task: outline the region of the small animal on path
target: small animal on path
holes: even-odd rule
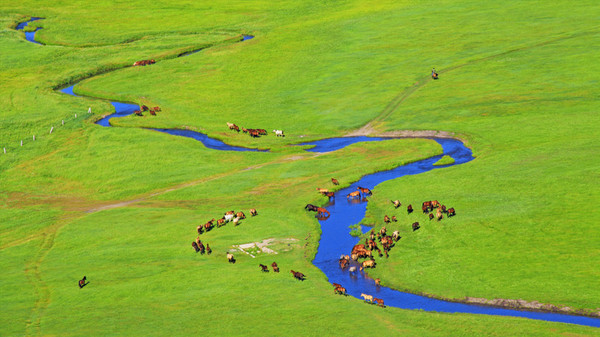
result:
[[[82,288],[88,284],[90,282],[86,282],[86,276],[85,276],[80,280],[79,280],[78,284],[80,288]]]

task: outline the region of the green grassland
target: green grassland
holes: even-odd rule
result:
[[[276,1],[174,1],[43,1],[8,2],[0,7],[0,99],[0,147],[8,150],[0,153],[0,335],[151,335],[203,333],[218,336],[245,335],[347,335],[358,327],[376,335],[493,336],[520,335],[594,335],[598,329],[507,317],[421,312],[371,306],[353,298],[334,295],[326,277],[310,263],[318,247],[319,223],[302,206],[327,202],[314,188],[341,188],[364,175],[442,153],[439,145],[431,140],[406,139],[356,145],[323,156],[289,145],[316,139],[345,135],[366,125],[373,134],[398,130],[438,130],[456,134],[473,149],[476,161],[383,183],[373,190],[364,223],[382,224],[385,213],[400,220],[387,229],[400,230],[403,237],[370,274],[393,288],[451,298],[475,297],[525,299],[591,311],[600,311],[599,235],[597,225],[599,129],[597,63],[592,62],[600,39],[596,2],[449,1],[435,2],[385,1]],[[260,215],[202,234],[215,253],[207,257],[193,253],[196,226],[231,209],[247,211],[254,206]],[[235,145],[272,149],[266,153],[213,151],[194,140],[146,130],[140,127],[191,128]],[[127,117],[112,121],[114,128],[101,128],[92,122],[113,110],[107,98],[163,107],[158,116]],[[225,254],[236,245],[274,238],[277,255],[262,253],[253,258],[238,251],[236,264],[227,264]],[[456,217],[431,222],[419,211],[421,202],[434,199],[457,209]],[[226,121],[248,128],[284,129],[286,138],[268,136],[256,139],[227,130]],[[29,43],[13,28],[31,15],[46,18],[29,24],[44,46]],[[258,264],[278,261],[282,274],[261,274]],[[69,97],[54,89],[78,82],[74,92],[90,97]],[[153,66],[129,67],[135,60],[156,58]],[[301,270],[309,279],[298,283],[288,270]],[[75,284],[85,274],[90,285],[80,291]],[[433,66],[441,72],[438,82],[427,79]],[[200,48],[204,50],[181,59],[175,55]],[[404,206],[395,211],[388,200],[400,199]],[[423,228],[413,233],[408,226],[418,220]],[[412,202],[416,212],[408,216],[404,207]],[[242,34],[256,35],[254,39],[238,43]],[[343,185],[333,187],[332,176]]]

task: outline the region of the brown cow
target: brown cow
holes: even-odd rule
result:
[[[257,213],[256,209],[252,208],[251,210],[250,208],[250,212],[251,216],[256,216],[257,214]]]
[[[443,217],[443,215],[441,214],[443,214],[440,208],[438,208],[436,213],[436,217],[439,222]]]
[[[413,212],[413,209],[411,204],[409,204],[407,208],[407,213],[410,214]]]
[[[333,198],[335,197],[335,193],[333,192],[322,192],[323,195],[328,197],[329,198]]]
[[[384,301],[383,299],[375,298],[373,299],[375,303],[376,302],[378,306],[383,307],[384,307]]]
[[[347,198],[356,198],[360,197],[360,193],[359,191],[355,191],[350,193],[347,195]]]
[[[358,190],[362,193],[368,195],[372,195],[372,193],[370,189],[361,187],[357,187],[357,191]]]
[[[361,266],[360,270],[362,270],[366,268],[374,268],[376,266],[376,262],[373,260],[366,260],[362,262],[362,266]]]
[[[218,219],[217,222],[217,227],[222,227],[226,223],[224,218],[220,218],[222,219]]]
[[[334,288],[341,287],[341,285],[336,283],[332,283],[332,284]]]
[[[378,285],[379,286],[381,281],[380,278],[376,278],[375,281],[376,285]]]
[[[334,291],[336,293],[342,295],[346,295],[346,290],[345,288],[340,286],[341,287],[336,287]]]
[[[246,218],[245,214],[241,211],[239,212],[237,212],[236,216],[241,219],[245,219]]]
[[[384,221],[386,223],[390,223],[390,219],[387,214],[386,216],[385,214],[383,222]]]
[[[203,233],[203,227],[204,226],[200,225],[198,226],[197,227],[197,231],[199,235]]]
[[[273,271],[277,273],[279,273],[279,268],[276,262],[273,262],[272,265]]]
[[[382,236],[386,234],[387,230],[385,226],[383,226],[380,230],[379,232]]]
[[[329,210],[319,207],[317,209],[317,216],[321,216],[328,217],[330,216]]]
[[[333,178],[331,178],[332,183],[335,185],[339,185],[339,181],[337,179]]]
[[[396,216],[392,216],[391,221],[393,222],[397,222],[397,220]]]
[[[422,208],[423,213],[426,214],[429,212],[429,207],[425,205],[423,205]]]
[[[206,252],[209,256],[212,252],[212,249],[210,247],[208,243],[206,245]]]
[[[440,203],[436,200],[432,200],[434,201],[431,201],[431,206],[432,208],[436,208],[440,207]]]
[[[433,213],[430,213],[429,216],[429,220],[432,220],[434,217]]]
[[[456,215],[455,213],[455,209],[453,208],[449,208],[447,211],[448,217],[454,216]]]
[[[415,231],[419,229],[420,228],[420,224],[417,222],[416,222],[412,224],[412,228],[414,232]]]
[[[269,272],[268,267],[266,265],[260,264],[259,265],[261,268],[262,272]]]
[[[192,247],[194,248],[196,253],[198,253],[200,250],[196,242],[194,240],[192,243]]]
[[[349,263],[348,260],[344,259],[340,259],[339,262],[340,268],[343,269],[347,267]]]
[[[290,271],[294,276],[295,278],[299,280],[304,281],[306,277],[305,276],[303,273],[299,272],[297,272],[292,270]]]

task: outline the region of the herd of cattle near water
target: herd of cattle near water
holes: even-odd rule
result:
[[[364,242],[355,245],[349,255],[341,254],[338,263],[342,270],[348,269],[349,273],[354,274],[357,270],[362,271],[367,268],[375,268],[377,264],[374,256],[375,252],[381,259],[384,255],[387,259],[391,250],[401,238],[399,229],[395,231],[389,236],[386,226],[398,221],[395,215],[390,217],[386,214],[383,220],[385,224],[377,233],[372,229]],[[227,211],[218,221],[214,218],[202,225],[197,226],[198,235],[192,246],[197,253],[210,255],[212,251],[208,243],[204,244],[199,236],[210,231],[215,227],[219,228],[230,222],[236,226],[246,217],[244,212]],[[448,218],[457,214],[454,208],[448,208],[436,200],[422,202],[422,214],[428,214],[430,222],[434,218],[441,222],[445,214]],[[372,196],[372,190],[360,186],[354,191],[346,195],[348,201],[357,198],[365,202],[367,196]],[[327,220],[331,214],[327,209],[307,203],[305,210],[316,212],[316,217],[320,220]],[[361,297],[368,303],[384,307],[384,301],[371,295],[362,293]],[[315,188],[318,192],[330,199],[335,197],[335,193],[325,188]],[[346,295],[346,290],[341,284],[333,283],[335,294]],[[304,281],[307,277],[301,272],[290,270],[293,276],[298,280]],[[395,209],[401,208],[402,203],[398,200],[390,200]],[[411,224],[413,232],[421,228],[420,224],[417,220]],[[228,251],[227,258],[230,263],[236,263],[234,255]],[[407,215],[411,215],[415,211],[410,203],[406,208]],[[274,273],[279,273],[279,267],[275,261],[271,265]],[[267,265],[259,264],[260,270],[264,272],[270,272]],[[251,209],[250,214],[255,217],[258,213],[256,209]],[[334,185],[339,185],[339,181],[334,178],[330,179]],[[380,279],[375,279],[376,286],[380,286]],[[383,252],[379,247],[378,243],[382,246]]]
[[[241,130],[245,133],[249,135],[250,137],[257,138],[268,134],[266,130],[264,129],[247,129],[242,127]],[[226,123],[229,129],[235,131],[239,133],[240,132],[240,128],[237,124],[226,122],[228,123]],[[274,132],[277,137],[285,137],[284,132],[281,130],[273,130],[273,134]]]

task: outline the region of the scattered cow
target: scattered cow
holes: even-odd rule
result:
[[[87,285],[90,282],[86,282],[87,279],[85,275],[81,280],[79,280],[78,284],[80,288],[80,289]]]
[[[420,228],[420,224],[417,222],[416,222],[412,224],[412,228],[414,232],[415,231],[419,229]]]
[[[277,137],[285,137],[284,132],[281,130],[273,130],[273,131]]]
[[[454,216],[456,215],[455,210],[453,207],[451,209],[450,207],[447,211],[448,218],[449,217]]]
[[[279,273],[279,268],[276,262],[273,262],[272,265],[273,271],[277,273]]]
[[[300,272],[297,272],[292,270],[290,271],[294,276],[295,278],[299,280],[304,281],[306,278],[304,274]]]
[[[371,295],[366,294],[362,293],[361,292],[361,297],[363,297],[365,301],[369,302],[373,302],[373,296]]]
[[[260,264],[259,263],[260,268],[261,266],[262,272],[269,272],[268,267],[266,265]]]
[[[356,191],[349,193],[347,196],[347,198],[359,198],[360,196],[360,191]]]
[[[257,210],[253,208],[249,210],[251,211],[250,212],[251,216],[256,216],[257,214]]]
[[[399,208],[401,206],[401,202],[398,200],[393,200],[395,201],[390,200],[393,204],[395,208]]]
[[[372,195],[372,193],[370,189],[361,187],[357,187],[358,190],[362,193],[366,195]]]
[[[206,245],[206,251],[207,255],[210,255],[212,253],[212,249],[210,247],[208,243]]]
[[[133,66],[143,66],[152,64],[156,63],[154,59],[150,59],[152,60],[143,60],[134,62]]]
[[[342,295],[346,295],[346,290],[345,288],[340,286],[341,287],[336,287],[334,291],[336,293]]]
[[[333,178],[331,178],[332,183],[335,185],[339,185],[339,181],[337,179]]]
[[[384,301],[383,299],[375,298],[374,299],[374,303],[375,301],[378,305],[379,306],[384,307]]]
[[[314,212],[318,211],[318,208],[320,207],[311,204],[307,204],[305,207],[306,210],[311,211],[316,211]]]
[[[391,220],[390,219],[387,214],[386,216],[385,214],[383,222],[384,221],[386,223],[390,223]]]
[[[399,230],[398,232],[397,230],[393,232],[392,236],[393,240],[397,242],[401,237],[400,236]]]
[[[227,258],[229,263],[235,263],[236,261],[236,259],[235,259],[233,254],[229,253],[227,253]]]
[[[413,209],[411,204],[409,204],[407,208],[407,213],[410,214],[413,212]]]

